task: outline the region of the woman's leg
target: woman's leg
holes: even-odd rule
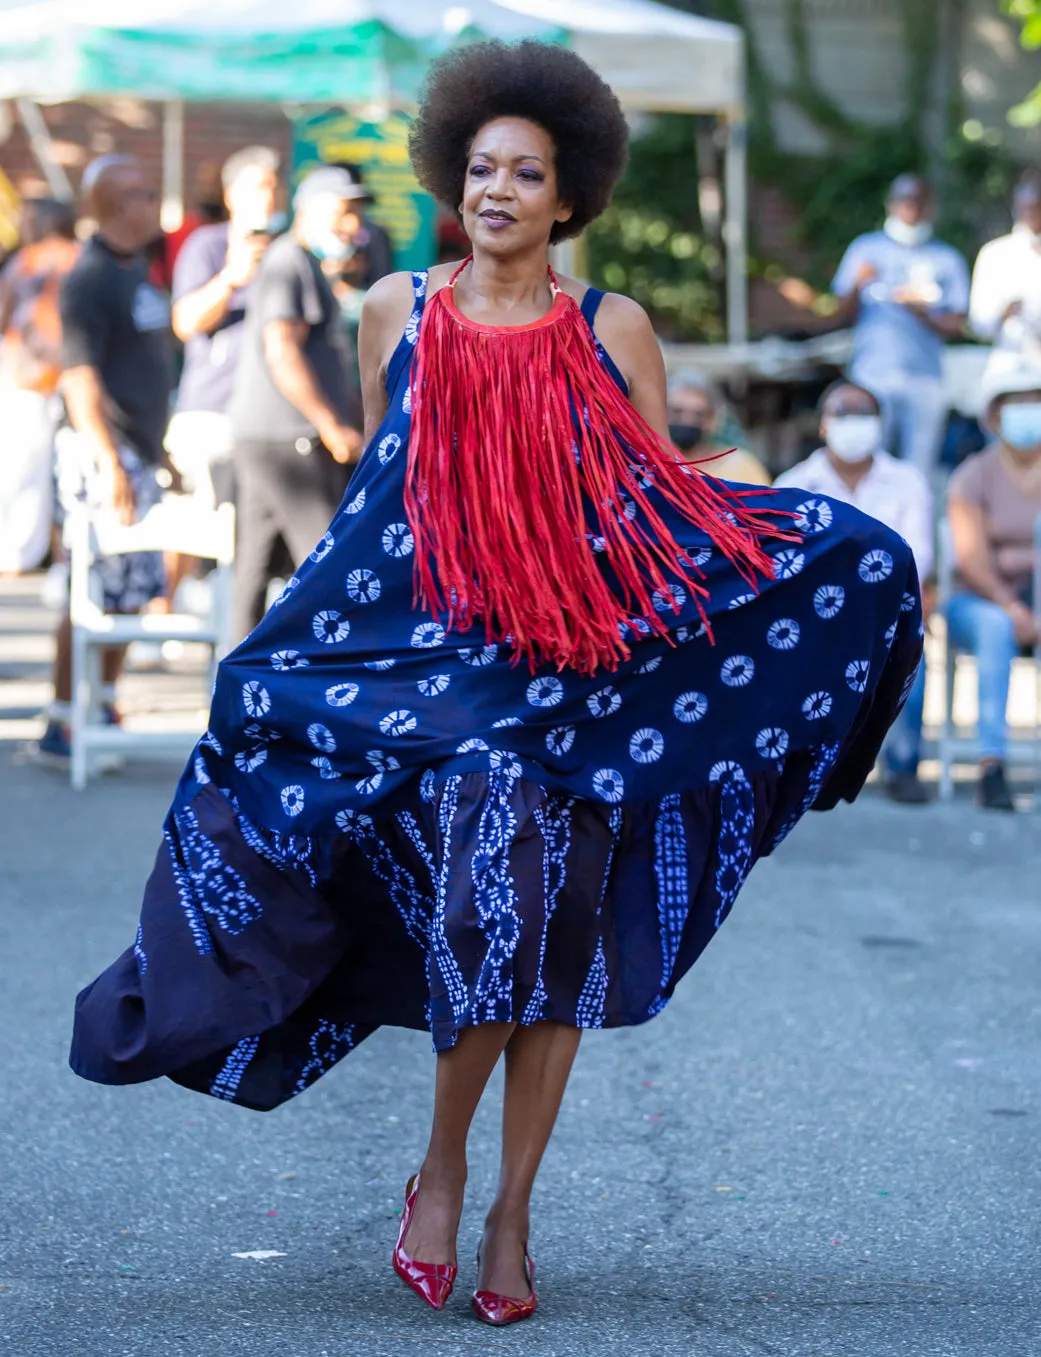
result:
[[[531,1191],[559,1110],[581,1036],[581,1030],[551,1022],[542,1022],[515,1030],[507,1046],[501,1170],[497,1196],[489,1212],[482,1241],[479,1287],[507,1297],[526,1298],[530,1291],[524,1268],[524,1248],[529,1238],[529,1204]]]
[[[456,1264],[456,1242],[467,1174],[466,1145],[471,1121],[492,1071],[514,1033],[515,1023],[489,1023],[461,1031],[454,1047],[437,1055],[434,1115],[428,1148],[421,1169],[420,1192],[410,1227],[402,1244],[406,1254],[418,1262]]]
[[[983,764],[1004,760],[1007,742],[1006,712],[1012,662],[1017,653],[1014,625],[1006,612],[996,604],[968,592],[954,595],[948,607],[948,623],[952,643],[973,652],[977,658],[980,756]]]

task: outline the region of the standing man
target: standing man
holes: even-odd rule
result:
[[[184,242],[177,257],[173,279],[173,330],[184,345],[184,364],[175,412],[165,439],[168,451],[196,494],[212,503],[231,498],[231,430],[228,412],[241,348],[251,287],[264,252],[287,222],[277,211],[279,156],[271,147],[251,146],[228,158],[221,174],[228,221],[198,227]]]
[[[797,487],[812,495],[847,502],[901,534],[911,548],[922,585],[927,615],[932,594],[927,585],[934,563],[932,496],[926,478],[916,466],[896,459],[882,449],[883,427],[879,402],[871,391],[840,379],[826,390],[820,402],[820,432],[825,445],[776,480],[777,487]],[[923,662],[904,708],[890,732],[882,755],[886,770],[885,788],[891,799],[907,804],[923,804],[929,797],[918,776],[925,689],[925,667]]]
[[[362,445],[359,396],[349,377],[348,350],[339,308],[323,270],[323,261],[343,261],[351,255],[350,230],[356,185],[349,173],[330,165],[311,172],[296,189],[293,228],[268,248],[254,282],[230,410],[235,452],[239,515],[233,620],[236,637],[245,636],[262,617],[274,550],[281,538],[296,564],[303,560],[321,538],[339,504]]]
[[[917,175],[903,174],[894,181],[887,202],[888,213],[883,229],[857,237],[847,249],[833,282],[832,291],[845,302],[843,313],[854,325],[854,354],[850,372],[853,382],[866,385],[881,398],[885,423],[885,446],[928,476],[935,469],[948,414],[942,379],[943,345],[963,334],[969,302],[969,273],[962,255],[950,245],[934,238],[932,222],[933,201],[929,185]]]
[[[163,440],[172,386],[170,314],[166,299],[148,282],[148,265],[140,250],[156,235],[158,194],[133,156],[107,155],[88,164],[82,182],[88,210],[99,226],[66,279],[60,296],[63,376],[61,382],[70,428],[59,431],[59,496],[66,513],[74,501],[85,501],[97,512],[112,511],[125,523],[140,517],[161,498],[156,470],[165,463]],[[138,553],[99,560],[97,572],[106,611],[135,613],[163,592],[164,578],[160,553]],[[58,628],[54,698],[40,752],[66,759],[70,752],[67,724],[71,697],[71,629],[67,613]],[[102,697],[111,720],[117,721],[114,686],[125,654],[120,647],[104,655]]]
[[[61,405],[56,393],[60,373],[61,325],[58,303],[62,285],[80,253],[75,237],[75,210],[70,204],[49,199],[28,200],[23,207],[21,246],[0,274],[0,427],[5,432],[0,457],[0,574],[34,569],[44,557],[50,540],[53,515],[53,479],[54,441]]]
[[[374,196],[365,184],[361,169],[351,162],[338,162],[337,167],[349,174],[354,183],[353,209],[347,227],[353,253],[343,263],[340,275],[347,284],[364,292],[393,270],[393,246],[389,235],[383,226],[368,217],[368,209],[375,200]]]
[[[1036,171],[1027,171],[1017,184],[1012,202],[1014,221],[1012,231],[985,244],[979,252],[973,273],[969,317],[972,328],[982,338],[993,342],[995,350],[1018,353],[1034,363],[1041,363],[1041,175]]]

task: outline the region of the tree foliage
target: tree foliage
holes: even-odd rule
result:
[[[1002,0],[1005,13],[1021,22],[1021,44],[1027,50],[1038,50],[1041,46],[1041,0]],[[1032,127],[1041,123],[1041,84],[1039,84],[1028,98],[1010,110],[1010,120],[1015,126]]]
[[[630,165],[609,209],[587,233],[591,276],[606,289],[625,292],[650,310],[661,332],[675,338],[721,339],[723,334],[719,279],[723,261],[719,244],[706,233],[700,210],[698,176],[695,158],[695,119],[689,116],[669,114],[652,119],[646,129],[633,138]]]
[[[784,249],[788,269],[795,258],[809,282],[825,288],[845,247],[856,234],[879,224],[886,187],[896,175],[909,169],[932,174],[939,186],[943,235],[972,257],[980,241],[981,226],[998,202],[1005,202],[1016,171],[1000,130],[967,120],[956,95],[944,111],[946,130],[940,145],[926,143],[927,103],[940,42],[934,0],[897,0],[906,56],[902,86],[895,93],[896,120],[884,126],[856,120],[821,86],[813,59],[809,6],[802,0],[782,0],[786,40],[792,55],[793,76],[783,82],[763,52],[744,0],[666,0],[677,8],[738,23],[746,33],[750,129],[750,168],[754,183],[775,188],[790,207],[793,227]],[[590,232],[590,272],[601,285],[630,293],[650,309],[662,331],[682,338],[715,339],[723,335],[720,245],[701,218],[694,147],[697,120],[679,114],[655,118],[633,141],[631,166],[610,210]],[[783,102],[798,109],[822,137],[826,149],[819,155],[797,155],[779,145],[774,128],[775,112]],[[1024,44],[1041,47],[1041,0],[994,0],[1024,23]],[[772,278],[784,272],[757,237],[753,214],[751,271]],[[1032,101],[1013,116],[1041,122],[1041,86]]]

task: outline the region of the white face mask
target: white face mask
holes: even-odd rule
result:
[[[865,461],[879,449],[882,435],[882,421],[878,415],[845,415],[829,417],[824,423],[824,432],[829,451],[842,462],[851,464]]]
[[[919,246],[928,242],[933,234],[933,225],[927,221],[920,221],[914,224],[910,224],[890,215],[886,220],[883,228],[886,234],[897,243],[909,247]]]

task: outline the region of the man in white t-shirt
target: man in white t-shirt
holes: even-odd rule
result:
[[[883,428],[879,399],[867,389],[841,379],[828,388],[820,402],[821,432],[826,444],[776,480],[775,485],[800,488],[815,496],[836,499],[853,505],[899,533],[912,549],[921,581],[927,581],[934,567],[934,534],[931,492],[922,471],[911,463],[894,458],[882,448]],[[920,805],[929,798],[918,776],[926,672],[923,663],[905,707],[891,731],[883,755],[887,771],[886,789],[892,800]]]
[[[1016,186],[1013,197],[1014,225],[1012,231],[985,244],[980,251],[973,272],[969,316],[971,327],[980,337],[992,341],[996,350],[1017,352],[1036,362],[1041,360],[1041,174],[1034,170],[1024,175]]]

